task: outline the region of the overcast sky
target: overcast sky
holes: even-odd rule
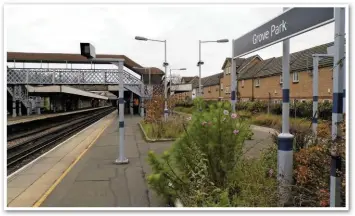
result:
[[[90,42],[95,46],[97,54],[123,54],[145,67],[158,67],[163,70],[162,64],[164,59],[164,48],[163,43],[141,41],[133,40],[136,35],[143,36],[154,39],[167,40],[167,57],[171,68],[179,68],[184,67],[188,70],[179,72],[183,76],[189,76],[198,75],[198,40],[215,40],[223,38],[235,39],[282,13],[282,8],[268,7],[260,8],[242,5],[213,5],[187,6],[129,5],[6,5],[5,10],[5,32],[6,38],[5,45],[7,51],[28,52],[80,53],[79,42]],[[220,72],[225,58],[231,56],[231,42],[224,44],[210,43],[202,44],[202,59],[205,63],[202,68],[202,77]],[[333,41],[334,35],[334,23],[322,27],[291,39],[290,46],[291,52],[297,51]],[[282,44],[280,43],[257,52],[263,59],[282,55]]]

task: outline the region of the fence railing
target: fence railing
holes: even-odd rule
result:
[[[53,84],[68,84],[72,85],[79,84],[100,84],[104,85],[111,84],[119,84],[119,71],[112,69],[73,69],[51,68],[8,68],[7,73],[7,83],[10,84]],[[124,76],[123,80],[125,85],[139,85],[143,84],[140,79],[132,75],[128,72],[124,70]]]

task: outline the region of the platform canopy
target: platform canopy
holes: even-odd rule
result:
[[[98,99],[106,100],[110,99],[106,96],[86,91],[68,86],[62,85],[42,86],[36,86],[26,85],[26,88],[29,93],[52,93],[50,94],[57,93],[70,94],[80,96]]]
[[[58,63],[89,64],[93,63],[94,64],[108,64],[98,61],[91,61],[84,57],[79,54],[63,53],[38,53],[16,52],[7,52],[7,62],[17,62],[40,63]],[[124,66],[134,72],[140,75],[149,73],[148,71],[136,69],[133,67],[142,68],[142,66],[132,60],[124,55],[102,54],[98,54],[96,58],[117,58],[124,59]],[[164,74],[164,72],[158,68],[151,68],[151,74]]]

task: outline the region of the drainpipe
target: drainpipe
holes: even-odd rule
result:
[[[251,101],[254,101],[254,80],[253,78],[251,83],[252,87],[252,97]]]

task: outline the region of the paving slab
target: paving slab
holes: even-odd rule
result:
[[[27,174],[23,175],[18,175],[16,176],[7,183],[7,187],[10,188],[16,188],[23,187],[27,188],[28,187],[36,181],[42,174]]]
[[[127,183],[128,189],[130,192],[131,207],[148,207],[150,206],[148,194],[148,190],[144,177],[145,177],[142,168],[129,166],[125,171],[125,175],[129,181]],[[135,179],[135,181],[131,181],[131,180]]]
[[[111,167],[105,167],[97,168],[97,166],[95,167],[88,165],[90,166],[87,166],[81,171],[76,179],[76,181],[109,181],[110,179],[110,178],[114,177],[116,172],[115,168]]]
[[[40,175],[45,173],[46,172],[55,165],[53,163],[43,164],[45,163],[41,163],[39,164],[35,164],[29,168],[24,170],[21,175],[32,174],[40,174]]]
[[[124,169],[123,172],[118,174],[117,175],[116,177],[111,179],[110,182],[110,188],[112,189],[114,196],[114,206],[117,207],[130,207],[132,206],[130,198],[130,194],[128,186],[127,187],[128,184],[126,176],[124,174]]]
[[[6,198],[8,198],[7,202],[8,204],[15,198],[24,191],[26,190],[26,187],[22,187],[20,188],[7,188],[8,194],[9,194],[11,195]]]
[[[117,116],[117,112],[113,112],[99,121],[62,144],[42,157],[35,161],[25,168],[19,171],[7,179],[7,199],[8,207],[31,207],[60,177],[73,163],[77,158],[90,144],[95,137]],[[84,161],[87,165],[91,164]]]
[[[113,207],[115,203],[114,202],[114,196],[112,191],[110,187],[110,181],[83,181],[81,182],[74,182],[69,189],[71,193],[67,193],[61,201],[57,206],[60,207]]]
[[[119,156],[118,121],[113,121],[112,123],[95,142],[95,143],[81,159],[56,187],[42,204],[43,207],[80,207],[84,206],[101,207],[139,207],[162,206],[164,205],[154,192],[149,189],[146,179],[148,172],[149,166],[146,161],[147,155],[150,148],[147,142],[144,147],[140,147],[136,140],[141,140],[141,135],[137,123],[142,119],[139,117],[133,117],[125,121],[125,155],[129,160],[129,164],[121,165],[114,164],[115,159]],[[160,144],[155,147],[159,148],[170,147],[171,143]]]
[[[50,157],[47,156],[43,157],[37,160],[36,164],[55,164],[63,158],[61,157]]]

